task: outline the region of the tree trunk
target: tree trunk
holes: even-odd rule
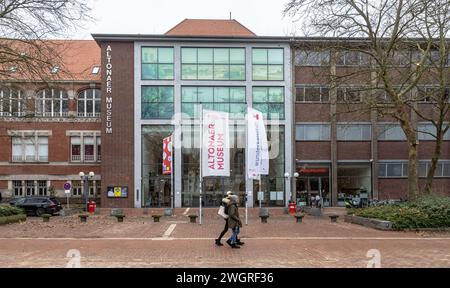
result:
[[[409,151],[408,180],[408,199],[409,201],[413,201],[417,199],[419,195],[418,172],[418,166],[417,145],[415,141],[413,143],[409,142]]]
[[[442,131],[438,129],[437,133],[437,137],[436,141],[435,148],[431,161],[431,166],[429,170],[427,171],[427,175],[426,184],[424,192],[426,195],[430,195],[432,192],[432,184],[434,179],[434,175],[437,167],[437,162],[441,155],[443,135],[442,137]]]

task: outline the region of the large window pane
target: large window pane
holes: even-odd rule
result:
[[[281,65],[269,65],[268,68],[268,80],[283,80],[283,66]]]
[[[245,95],[245,88],[239,87],[230,87],[230,102],[246,102]]]
[[[268,93],[269,98],[269,102],[284,102],[284,88],[282,87],[270,87]]]
[[[198,102],[200,103],[213,102],[214,100],[214,92],[213,87],[199,87],[197,88]]]
[[[229,62],[229,49],[219,48],[215,49],[214,50],[214,64],[228,64]]]
[[[245,49],[240,48],[238,49],[230,49],[230,64],[245,64]]]
[[[213,79],[213,65],[208,65],[202,64],[204,65],[198,65],[198,79],[201,80],[208,80]]]
[[[183,64],[182,67],[182,79],[187,80],[197,79],[197,65]]]
[[[267,99],[268,94],[268,88],[264,87],[254,87],[253,90],[253,102],[265,102],[269,99]]]
[[[142,62],[145,63],[157,63],[158,56],[157,55],[157,48],[144,47],[143,49],[142,47]]]
[[[218,87],[214,88],[214,102],[229,102],[229,88],[223,87]]]
[[[283,64],[283,49],[268,49],[268,64]]]
[[[158,63],[173,63],[173,48],[158,48]]]
[[[158,71],[159,79],[169,79],[169,80],[174,78],[173,68],[173,64],[159,64],[158,69],[159,69]]]
[[[214,65],[214,79],[217,80],[228,80],[229,78],[229,65]]]
[[[197,63],[197,48],[183,48],[181,49],[182,59],[182,63]]]
[[[158,68],[157,64],[142,64],[142,79],[146,80],[150,80],[157,79],[158,72]]]
[[[268,60],[267,49],[253,49],[252,52],[252,63],[255,64],[268,64]]]
[[[253,75],[253,80],[267,80],[268,78],[268,66],[264,65],[253,65],[252,69]]]
[[[182,90],[182,102],[197,102],[197,88],[195,87],[183,87]]]
[[[230,65],[230,80],[245,80],[245,65]]]
[[[211,64],[213,63],[213,49],[211,48],[198,48],[198,63]]]

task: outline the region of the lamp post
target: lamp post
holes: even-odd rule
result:
[[[84,195],[85,205],[84,209],[87,213],[88,209],[88,180],[94,177],[94,172],[90,171],[86,176],[84,172],[80,172],[79,175],[81,179],[83,182],[83,193]]]
[[[295,178],[299,177],[299,173],[297,172],[294,173],[292,177],[289,172],[286,172],[284,175],[290,188],[290,194],[288,198],[289,200],[294,201],[295,201],[294,199],[293,186],[292,179],[297,179]]]

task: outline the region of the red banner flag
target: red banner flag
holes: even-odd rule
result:
[[[171,174],[172,172],[172,136],[170,136],[163,139],[163,151],[162,174]]]

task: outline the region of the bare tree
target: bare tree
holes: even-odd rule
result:
[[[356,106],[358,110],[376,111],[378,115],[391,117],[399,122],[407,140],[409,164],[408,169],[408,193],[409,199],[414,199],[419,195],[418,172],[418,149],[417,126],[415,113],[411,113],[411,107],[416,107],[419,99],[411,95],[417,95],[417,87],[429,71],[429,61],[432,49],[436,48],[436,36],[440,35],[444,43],[448,22],[444,22],[441,17],[442,11],[431,5],[425,0],[291,0],[285,7],[285,14],[293,16],[300,15],[307,29],[304,33],[310,35],[336,37],[328,49],[332,49],[331,58],[332,63],[338,59],[340,51],[354,51],[362,53],[369,59],[365,67],[344,75],[339,75],[331,73],[330,82],[331,89],[335,89],[342,83],[356,76],[368,92],[362,101],[364,105]],[[442,20],[441,34],[437,33],[438,29],[432,28],[437,22],[437,18]],[[366,80],[361,80],[362,73],[366,76]],[[441,137],[443,130],[438,130]],[[442,0],[442,4],[450,2]],[[357,45],[350,44],[357,41]],[[444,114],[441,119],[446,119]],[[445,114],[445,108],[441,112]],[[449,52],[440,51],[444,54]]]
[[[64,66],[59,56],[63,47],[59,47],[63,42],[47,41],[55,37],[64,38],[80,27],[87,21],[91,20],[89,7],[86,0],[0,0],[0,80],[48,80],[52,78],[51,69],[58,68],[64,71]]]

